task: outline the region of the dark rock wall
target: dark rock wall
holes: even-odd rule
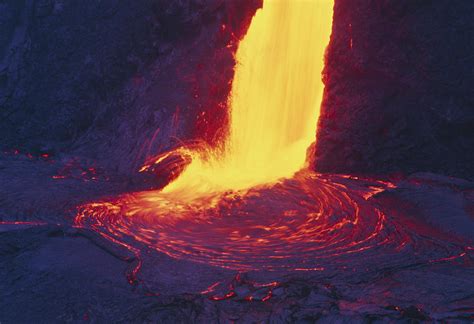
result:
[[[370,173],[429,171],[464,177],[474,178],[474,1],[470,0],[336,0],[332,40],[327,53],[327,66],[325,71],[326,93],[319,124],[316,154],[316,169],[323,172]]]
[[[135,1],[103,0],[5,0],[0,3],[0,148],[19,148],[31,151],[66,152],[87,156],[125,173],[132,172],[147,158],[189,140],[200,139],[213,143],[220,139],[227,120],[226,100],[231,86],[236,46],[262,0],[151,0]],[[472,88],[474,81],[474,2],[470,0],[449,1],[445,0],[336,0],[332,41],[329,47],[325,74],[326,94],[318,130],[315,167],[321,172],[346,172],[369,173],[428,171],[467,177],[474,177],[474,96]]]
[[[102,161],[124,172],[132,171],[148,157],[190,139],[200,138],[211,143],[217,141],[227,117],[225,104],[233,75],[234,57],[237,42],[244,33],[254,12],[261,4],[261,0],[143,0],[139,1],[97,0],[8,0],[0,2],[0,148],[18,147],[26,150],[59,152],[69,151]]]

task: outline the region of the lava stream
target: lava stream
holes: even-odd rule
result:
[[[370,184],[339,181],[345,177],[320,177],[307,170],[299,171],[305,165],[307,148],[313,142],[323,88],[321,76],[325,48],[328,42],[331,29],[333,0],[296,1],[265,0],[263,9],[258,11],[237,53],[238,64],[230,100],[231,120],[229,135],[223,149],[182,149],[159,156],[154,163],[166,161],[186,161],[188,165],[182,174],[162,191],[151,191],[126,194],[109,201],[93,203],[82,207],[76,219],[77,225],[90,226],[111,238],[133,239],[172,257],[233,269],[300,270],[323,270],[331,264],[345,264],[336,260],[356,253],[367,254],[374,260],[381,246],[385,249],[384,256],[389,257],[411,242],[409,236],[389,222],[385,214],[374,205],[367,202],[367,198],[386,189],[386,184],[377,182]]]
[[[222,147],[216,149],[206,148],[188,150],[186,154],[193,159],[181,175],[164,189],[163,193],[172,193],[175,198],[190,200],[202,195],[230,190],[246,189],[260,184],[271,183],[281,178],[290,177],[305,165],[307,149],[315,139],[316,127],[324,88],[322,77],[325,50],[330,38],[333,10],[333,0],[292,1],[265,0],[263,8],[256,13],[246,35],[239,45],[236,57],[237,63],[229,104],[230,112],[230,128],[228,136]],[[160,157],[153,163],[159,163]]]
[[[375,270],[379,268],[403,266],[431,262],[433,258],[446,258],[464,252],[454,245],[448,249],[434,238],[428,240],[405,225],[392,208],[381,209],[371,197],[394,186],[381,181],[359,179],[338,175],[319,175],[309,171],[301,171],[293,177],[270,186],[262,186],[238,192],[217,193],[200,197],[190,202],[176,200],[172,195],[157,195],[153,192],[142,192],[126,194],[110,200],[86,205],[81,208],[76,220],[77,225],[91,227],[108,237],[113,237],[136,246],[145,246],[176,259],[182,259],[235,270],[299,271],[328,271],[335,274],[348,267]]]

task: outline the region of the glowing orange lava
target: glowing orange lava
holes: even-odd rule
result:
[[[245,37],[239,45],[237,56],[237,66],[229,103],[231,112],[229,136],[223,147],[216,150],[205,149],[198,152],[189,152],[193,160],[180,177],[165,188],[162,193],[171,195],[175,198],[189,200],[202,195],[230,190],[246,189],[260,184],[271,183],[281,178],[290,177],[305,165],[307,149],[315,139],[315,132],[324,86],[322,82],[321,74],[324,64],[325,49],[329,41],[332,23],[333,0],[265,0],[263,8],[257,12]]]
[[[321,176],[305,170],[290,178],[268,188],[251,189],[243,193],[224,193],[203,196],[187,203],[160,196],[153,198],[144,192],[124,195],[113,201],[89,204],[83,207],[76,219],[76,225],[90,225],[104,235],[121,238],[131,237],[136,241],[176,259],[185,259],[229,269],[252,270],[262,269],[271,270],[324,271],[328,258],[333,266],[339,263],[333,260],[357,253],[376,255],[380,245],[387,249],[390,244],[395,251],[410,240],[405,234],[388,230],[395,225],[388,226],[385,214],[365,198],[392,185],[380,181],[362,180],[352,180],[343,176]]]
[[[79,207],[75,220],[77,226],[93,229],[106,239],[124,247],[134,254],[136,261],[128,273],[129,282],[141,281],[137,276],[142,266],[155,268],[159,261],[186,260],[184,267],[193,267],[195,263],[232,270],[282,273],[293,272],[311,272],[311,276],[320,274],[335,280],[347,280],[355,275],[376,274],[376,278],[394,269],[405,269],[447,262],[460,262],[470,258],[472,248],[444,242],[437,230],[419,225],[418,210],[410,203],[400,209],[401,199],[389,192],[397,187],[390,182],[344,175],[320,175],[308,168],[298,171],[304,166],[307,148],[315,139],[315,130],[323,87],[321,80],[324,51],[331,30],[332,0],[266,0],[263,9],[257,13],[237,54],[238,64],[230,100],[231,124],[225,147],[213,150],[187,146],[160,155],[153,163],[163,166],[172,182],[163,190],[128,193]],[[200,291],[214,301],[237,298],[243,287],[248,291],[242,300],[267,302],[281,285],[277,281],[261,284],[247,280],[239,274],[231,282],[219,281]],[[151,167],[146,164],[141,171]]]
[[[329,40],[332,24],[333,0],[265,0],[263,8],[257,12],[237,52],[237,64],[229,105],[231,110],[229,134],[222,148],[183,147],[161,155],[139,171],[145,171],[153,165],[165,165],[174,180],[162,190],[148,191],[126,194],[111,200],[81,206],[75,222],[81,226],[90,226],[110,239],[131,237],[137,242],[142,243],[174,258],[184,258],[225,268],[246,269],[289,269],[311,271],[323,271],[317,258],[363,251],[373,246],[374,237],[378,241],[385,220],[382,214],[370,206],[366,207],[360,192],[346,193],[344,186],[332,185],[318,179],[308,170],[299,171],[305,166],[307,149],[315,140],[316,128],[324,87],[322,80],[325,50]],[[356,239],[341,229],[353,230],[351,226],[360,222],[359,209],[364,209],[364,216],[369,218]],[[337,230],[340,235],[331,235]]]

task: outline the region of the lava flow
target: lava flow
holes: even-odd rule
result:
[[[82,207],[76,219],[77,224],[89,224],[94,228],[107,231],[107,237],[128,235],[175,258],[188,258],[224,267],[251,268],[260,265],[264,268],[278,267],[295,261],[314,257],[313,253],[326,255],[356,249],[359,243],[342,246],[346,239],[327,241],[324,236],[349,222],[357,224],[359,217],[358,205],[345,194],[325,185],[320,186],[313,190],[297,188],[282,179],[291,177],[305,166],[307,149],[315,139],[315,131],[324,87],[321,74],[324,64],[325,49],[329,41],[332,26],[333,0],[293,1],[266,0],[262,9],[256,13],[246,35],[239,45],[236,70],[229,102],[231,116],[228,137],[222,147],[211,149],[181,148],[158,157],[152,164],[169,163],[173,170],[174,160],[170,155],[189,164],[176,179],[176,168],[172,171],[174,180],[162,190],[127,194],[107,202],[93,203]],[[366,213],[373,217],[363,232],[379,231],[384,221],[376,210]],[[340,204],[345,211],[336,222],[326,222],[331,216],[332,203]],[[361,234],[361,240],[371,240],[372,234]],[[334,247],[333,252],[322,251],[327,244]],[[152,165],[145,165],[140,171],[146,170]],[[315,268],[311,266],[300,265],[304,269]]]
[[[209,195],[196,199],[190,203],[184,204],[165,196],[154,197],[145,192],[125,195],[114,201],[84,206],[76,221],[82,225],[91,224],[105,234],[117,237],[130,237],[174,258],[182,258],[226,268],[245,270],[265,269],[270,270],[324,270],[326,260],[359,252],[378,250],[379,246],[407,244],[403,234],[387,229],[387,220],[384,213],[365,200],[368,197],[387,187],[386,183],[369,181],[356,183],[339,176],[325,177],[304,171],[294,177],[271,186],[256,188],[240,193],[234,192]],[[395,246],[394,251],[401,247]]]
[[[370,197],[392,186],[380,181],[349,179],[343,176],[320,176],[304,168],[307,148],[315,139],[315,131],[323,89],[321,74],[325,49],[330,37],[333,1],[325,0],[301,1],[266,0],[263,7],[255,16],[246,36],[241,43],[237,55],[238,62],[230,101],[231,114],[229,134],[223,148],[211,149],[181,148],[158,157],[152,164],[170,163],[174,180],[162,190],[125,194],[117,198],[82,206],[76,220],[76,224],[91,227],[112,240],[126,240],[130,239],[174,258],[194,261],[225,268],[245,270],[263,270],[323,271],[329,268],[346,266],[345,258],[358,254],[361,267],[384,265],[414,257],[399,251],[419,246],[417,239],[391,219],[371,201]],[[180,175],[172,166],[184,161],[189,164]],[[144,165],[142,171],[152,166]]]
[[[290,177],[304,166],[306,159],[306,151],[315,138],[315,131],[324,87],[322,82],[321,72],[323,68],[325,49],[329,41],[332,24],[333,0],[293,1],[266,0],[262,9],[257,12],[244,39],[240,42],[236,57],[238,63],[235,73],[229,105],[231,110],[230,127],[228,137],[223,146],[215,149],[187,150],[193,161],[178,178],[161,192],[173,194],[175,198],[191,200],[198,196],[222,191],[246,189],[256,185],[273,182],[281,178]],[[159,163],[162,157],[153,162]]]

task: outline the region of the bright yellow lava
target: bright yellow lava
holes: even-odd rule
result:
[[[247,34],[241,42],[237,54],[237,65],[229,104],[231,109],[230,130],[225,146],[225,150],[208,154],[207,158],[196,156],[180,177],[166,187],[163,192],[182,198],[202,196],[209,193],[245,189],[261,184],[271,183],[281,178],[290,177],[305,165],[307,148],[315,141],[316,128],[324,87],[321,76],[324,65],[324,55],[331,33],[334,0],[265,0],[263,8],[258,11],[253,19]]]

